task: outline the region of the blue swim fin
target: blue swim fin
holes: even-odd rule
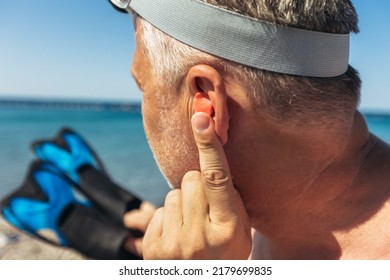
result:
[[[50,162],[65,174],[70,177],[76,186],[101,210],[109,216],[111,220],[120,225],[123,225],[123,217],[125,213],[131,210],[139,208],[142,201],[131,193],[121,187],[112,180],[107,173],[102,162],[95,151],[92,148],[80,135],[70,128],[62,128],[54,139],[36,141],[32,145],[32,149],[40,160]]]
[[[138,257],[125,251],[122,244],[129,237],[134,236],[133,232],[110,222],[101,212],[76,194],[77,190],[73,182],[54,166],[48,163],[36,161],[31,164],[26,179],[20,188],[1,201],[1,212],[5,220],[15,227],[31,235],[49,243],[61,246],[66,246],[77,250],[90,258],[99,259],[139,259]]]
[[[26,180],[22,186],[9,197],[3,201],[2,213],[6,220],[15,226],[29,233],[62,246],[66,246],[67,242],[59,230],[57,222],[61,213],[63,212],[65,208],[72,204],[83,204],[87,207],[87,203],[78,200],[76,195],[73,192],[72,182],[63,176],[60,171],[56,170],[53,166],[44,163],[34,162],[31,166]]]
[[[80,184],[79,179],[78,172],[81,167],[88,166],[92,167],[104,175],[108,176],[104,166],[102,162],[95,152],[85,140],[80,135],[70,128],[62,128],[54,139],[44,140],[39,140],[32,143],[32,149],[40,160],[50,162],[73,180],[76,184]]]

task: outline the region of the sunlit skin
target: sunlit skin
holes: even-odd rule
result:
[[[151,66],[149,61],[140,48],[138,43],[133,60],[132,73],[143,95],[142,102],[142,109],[144,128],[147,138],[159,167],[172,186],[179,186],[182,178],[186,171],[199,168],[196,162],[196,150],[189,125],[189,119],[181,117],[184,115],[189,118],[191,114],[191,98],[180,98],[178,94],[157,81],[154,80]],[[181,158],[187,158],[184,164]],[[180,158],[180,164],[177,163]],[[136,33],[137,38],[140,36]]]
[[[369,133],[364,120],[358,111],[339,126],[319,127],[274,123],[260,112],[253,110],[244,93],[243,85],[209,65],[195,65],[186,74],[178,90],[174,92],[154,77],[139,37],[141,31],[137,28],[137,46],[131,71],[143,93],[143,114],[145,131],[156,160],[167,179],[176,189],[168,194],[164,207],[155,212],[150,206],[139,229],[146,230],[145,240],[128,241],[127,248],[142,254],[149,259],[212,258],[302,259],[390,259],[390,210],[389,206],[390,176],[390,147]],[[228,175],[228,188],[222,187],[221,195],[226,195],[226,204],[209,196],[207,185],[199,170],[211,163]],[[216,239],[215,234],[205,222],[212,212],[207,212],[211,209],[226,209],[227,217],[236,220],[242,219],[242,223],[232,223],[223,230],[242,234],[233,238],[228,233],[215,243],[206,243]],[[213,130],[203,134],[197,134],[191,121],[195,112],[200,112],[210,117]],[[188,216],[187,211],[198,207],[205,210],[192,212],[191,220],[196,221],[191,226],[181,227]],[[195,235],[198,242],[196,247],[187,246],[183,239]],[[132,220],[133,212],[125,217],[126,225],[136,227],[137,219]],[[253,240],[247,240],[248,226],[254,231]],[[203,156],[200,147],[206,143],[210,151]],[[217,256],[212,245],[221,244]],[[243,254],[231,252],[236,248],[243,248]],[[252,247],[251,257],[246,249],[250,242]],[[218,216],[218,220],[223,219],[222,212],[217,210]],[[199,199],[187,199],[196,193]],[[219,164],[216,159],[227,159]],[[240,207],[243,202],[245,214]],[[144,222],[152,220],[151,225]]]

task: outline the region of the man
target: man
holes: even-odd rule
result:
[[[362,116],[357,110],[361,82],[355,69],[345,63],[345,34],[358,31],[356,11],[349,0],[264,0],[248,1],[226,0],[179,0],[147,2],[150,9],[137,7],[142,1],[133,0],[132,7],[139,16],[135,19],[136,47],[132,68],[132,72],[143,94],[143,114],[145,131],[150,145],[161,170],[174,190],[168,193],[164,206],[156,211],[149,204],[125,216],[127,226],[147,231],[143,240],[130,240],[125,244],[129,250],[138,252],[146,259],[314,259],[390,259],[389,199],[390,183],[390,147],[370,133]],[[238,30],[238,37],[215,33],[213,24],[224,24],[218,14],[231,20],[252,21],[247,27],[262,25],[256,20],[265,21],[265,38],[275,39],[268,45],[269,51],[253,64],[245,56],[251,49],[243,49],[253,44],[251,36],[242,36],[246,29]],[[194,26],[194,38],[169,35]],[[207,29],[202,32],[209,40],[205,46],[196,28],[206,21]],[[191,24],[180,22],[180,14],[192,11],[187,19]],[[229,48],[229,43],[238,44],[243,41],[242,49]],[[215,17],[206,17],[200,13],[205,10]],[[181,2],[176,10],[170,6],[174,2]],[[170,27],[180,30],[170,33]],[[306,39],[307,44],[297,48]]]

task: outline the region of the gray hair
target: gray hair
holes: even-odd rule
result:
[[[197,64],[203,63],[214,66],[223,71],[226,75],[231,75],[241,82],[254,109],[264,112],[275,121],[282,122],[294,120],[298,122],[315,122],[327,120],[333,123],[339,121],[345,121],[347,117],[351,119],[360,99],[360,93],[361,81],[356,70],[350,66],[345,74],[332,78],[315,78],[295,76],[255,69],[216,57],[197,50],[174,39],[155,28],[146,21],[141,19],[139,23],[142,30],[142,40],[157,79],[166,81],[169,86],[176,89],[190,68]],[[323,32],[343,34],[353,32],[358,32],[358,20],[356,12],[350,0],[201,0],[208,3],[219,6],[257,19],[298,28]]]

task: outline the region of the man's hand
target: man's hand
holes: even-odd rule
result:
[[[128,212],[124,215],[124,222],[125,226],[132,229],[141,231],[141,232],[145,233],[146,229],[156,210],[156,208],[151,202],[143,201],[139,208]],[[143,238],[128,238],[124,244],[124,247],[129,251],[141,257],[142,257],[142,244]]]
[[[247,259],[250,254],[252,243],[249,220],[242,201],[233,185],[226,157],[220,140],[215,132],[212,119],[206,113],[196,113],[192,119],[192,123],[195,140],[198,146],[201,171],[189,171],[183,178],[181,188],[173,190],[167,194],[164,206],[156,211],[146,231],[142,246],[144,259]]]

